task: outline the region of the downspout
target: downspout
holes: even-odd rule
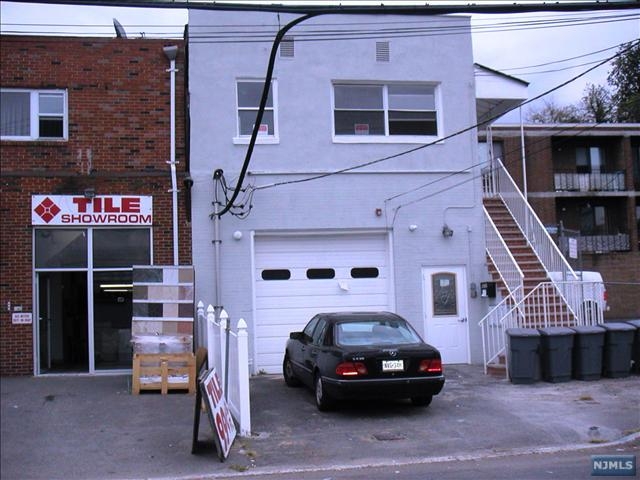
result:
[[[178,227],[178,200],[177,196],[178,192],[177,183],[176,163],[175,126],[175,75],[176,71],[175,64],[175,60],[177,56],[178,48],[176,45],[164,47],[163,50],[167,58],[170,62],[170,68],[166,71],[170,72],[170,160],[167,162],[170,166],[171,175],[172,209],[173,256],[173,264],[178,266],[179,262]]]

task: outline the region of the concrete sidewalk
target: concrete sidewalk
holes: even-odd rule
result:
[[[201,416],[200,439],[209,447],[197,455],[191,454],[195,396],[175,393],[164,396],[151,392],[136,396],[130,394],[130,376],[1,378],[1,479],[61,479],[210,478],[244,473],[306,471],[326,468],[423,462],[435,458],[478,458],[512,452],[521,453],[603,445],[640,436],[640,376],[586,382],[576,381],[554,384],[513,385],[504,379],[484,375],[480,366],[450,366],[444,370],[448,380],[443,391],[428,408],[414,407],[407,402],[351,403],[334,412],[318,413],[310,390],[287,388],[281,376],[264,375],[252,378],[252,437],[237,438],[225,463],[218,461],[206,413]]]

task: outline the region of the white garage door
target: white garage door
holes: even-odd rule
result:
[[[368,234],[289,236],[255,236],[255,256],[256,368],[269,373],[280,373],[285,344],[290,332],[301,330],[314,315],[321,312],[340,311],[369,311],[392,310],[392,304],[388,236],[382,233]]]

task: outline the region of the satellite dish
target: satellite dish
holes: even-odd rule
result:
[[[123,27],[116,18],[113,18],[113,22],[116,33],[117,38],[127,38],[126,32],[125,31]]]

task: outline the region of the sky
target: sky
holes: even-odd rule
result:
[[[486,66],[529,82],[529,98],[533,97],[563,83],[617,52],[619,45],[640,38],[640,9],[628,10],[562,13],[558,12],[542,12],[502,15],[472,15],[472,30],[474,61]],[[66,35],[114,36],[113,18],[117,19],[130,37],[181,37],[188,18],[187,10],[171,8],[132,8],[87,6],[49,5],[0,1],[1,30],[3,34],[25,31],[42,34],[57,32]],[[544,102],[551,102],[557,105],[567,105],[579,102],[588,83],[606,86],[611,65],[607,64],[523,109],[525,117],[529,108],[540,109]],[[518,113],[514,112],[502,119],[500,123],[520,121]]]

